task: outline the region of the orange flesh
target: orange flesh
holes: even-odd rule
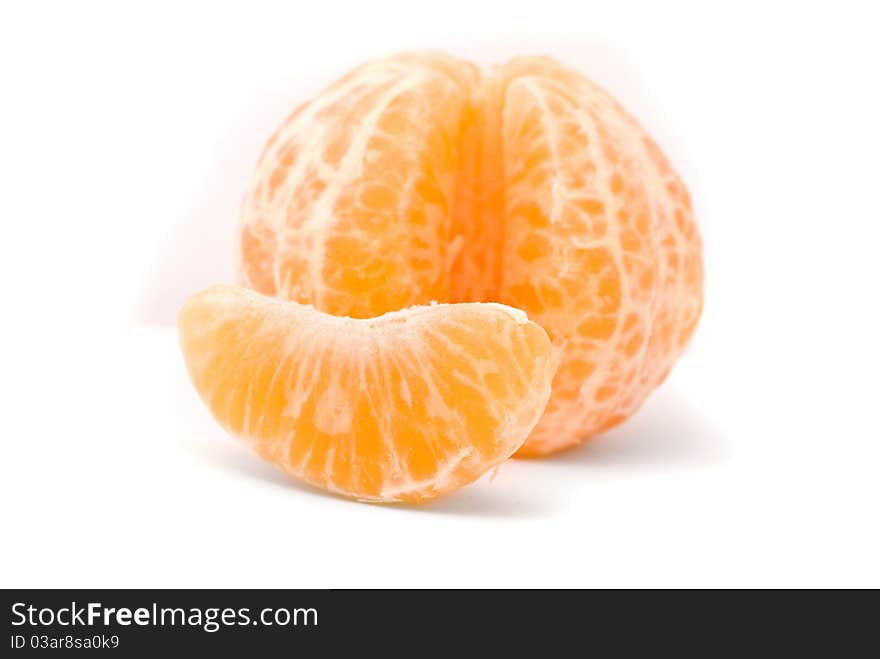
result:
[[[181,345],[193,383],[215,417],[230,433],[247,439],[262,457],[310,484],[365,501],[418,501],[438,496],[472,481],[507,458],[522,444],[545,408],[555,364],[552,347],[545,331],[519,311],[498,305],[469,304],[417,307],[367,320],[334,317],[293,302],[282,302],[239,287],[215,286],[190,299],[180,312]]]
[[[656,145],[610,96],[580,75],[547,58],[525,57],[485,70],[440,54],[402,55],[358,68],[296,111],[278,130],[266,147],[243,207],[241,237],[242,282],[266,294],[310,304],[327,313],[364,318],[427,302],[499,302],[523,309],[546,330],[562,354],[548,408],[519,455],[539,455],[568,447],[628,417],[667,374],[695,329],[702,305],[702,252],[686,190]]]

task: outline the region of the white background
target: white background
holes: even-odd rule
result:
[[[507,586],[880,586],[880,430],[877,419],[880,258],[880,51],[870,2],[714,4],[600,2],[334,3],[322,0],[308,3],[57,3],[5,3],[0,11],[0,265],[3,274],[2,393],[0,586],[212,587]],[[706,247],[707,305],[696,339],[671,378],[630,422],[582,448],[538,462],[509,462],[494,477],[421,509],[356,504],[300,487],[265,465],[216,426],[187,382],[172,325],[177,306],[192,291],[232,278],[234,230],[239,201],[264,140],[289,109],[359,62],[398,50],[435,48],[487,62],[525,53],[551,54],[582,70],[616,95],[654,134],[690,186]]]

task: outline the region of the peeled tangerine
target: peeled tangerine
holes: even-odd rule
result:
[[[179,314],[181,342],[191,380],[213,414],[230,433],[247,438],[259,455],[308,483],[365,501],[418,501],[434,497],[471,482],[506,459],[519,448],[545,409],[556,364],[554,351],[546,332],[519,310],[496,304],[442,304],[410,308],[367,320],[333,316],[299,304],[271,298],[241,287],[215,286],[189,299]]]
[[[244,202],[240,235],[241,281],[266,295],[309,304],[326,313],[364,319],[427,302],[498,302],[518,308],[546,329],[561,357],[547,408],[517,455],[536,456],[566,448],[629,417],[668,373],[695,329],[702,305],[701,247],[686,189],[654,142],[612,97],[578,73],[548,58],[523,57],[487,69],[434,53],[401,55],[359,67],[295,110],[269,139]],[[510,313],[497,307],[442,307],[411,318],[424,331],[447,317],[468,317],[469,339],[432,328],[433,377],[446,383],[442,415],[430,416],[437,398],[413,357],[429,345],[409,338],[398,346],[392,338],[403,315],[365,323],[331,320],[296,307],[273,306],[244,297],[251,315],[267,314],[291,327],[263,335],[278,340],[323,322],[329,341],[348,336],[360,359],[384,359],[375,369],[395,361],[415,383],[385,413],[414,406],[442,425],[422,425],[394,416],[359,416],[353,379],[349,399],[333,389],[334,424],[322,415],[328,408],[282,404],[280,383],[257,444],[272,460],[298,466],[302,451],[308,458],[300,469],[312,482],[341,469],[337,487],[376,498],[430,481],[433,491],[466,480],[516,447],[515,434],[526,435],[542,395],[548,349],[535,325],[512,323]],[[442,361],[458,349],[467,363],[478,348],[491,354],[499,373],[512,372],[514,361],[538,380],[519,380],[502,405],[487,382],[466,388],[458,399],[454,371],[444,371]],[[325,369],[291,382],[290,399],[298,402],[308,388],[328,388],[335,371]],[[358,452],[369,445],[372,464],[413,465],[386,480],[353,474],[368,460]],[[361,424],[378,438],[378,428],[399,428],[386,453],[375,440],[341,440]],[[477,319],[488,320],[533,348],[505,357],[499,337]],[[483,405],[491,419],[507,418],[508,427],[463,423]],[[394,387],[382,377],[402,378],[393,371],[370,370],[373,388]],[[230,370],[223,375],[226,388],[248,386],[243,374]],[[281,346],[261,348],[280,360],[295,339],[283,339]],[[367,340],[366,328],[388,326],[386,338]],[[299,443],[311,431],[317,444],[311,448]],[[227,329],[230,335],[248,341],[244,329]],[[351,369],[363,368],[351,353]]]

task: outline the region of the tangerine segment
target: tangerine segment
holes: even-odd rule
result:
[[[494,299],[526,310],[564,350],[548,409],[519,455],[536,456],[558,450],[626,419],[665,377],[694,331],[702,303],[701,247],[687,191],[658,148],[639,125],[606,92],[575,71],[544,57],[520,57],[499,68],[505,97],[502,103],[501,135],[505,175],[505,220],[502,247],[503,279]]]
[[[313,305],[325,312],[369,318],[405,306],[431,302],[498,302],[523,309],[546,329],[562,355],[547,410],[518,455],[540,455],[566,448],[629,417],[668,373],[694,331],[703,304],[701,246],[686,189],[654,142],[614,99],[582,75],[546,57],[524,57],[484,69],[439,53],[394,56],[356,69],[293,113],[269,142],[243,205],[241,233],[242,282],[264,293]]]
[[[462,163],[462,134],[479,121],[468,92],[475,69],[427,56],[414,55],[364,65],[330,87],[319,97],[295,111],[271,138],[258,164],[259,183],[250,189],[244,203],[244,213],[251,218],[241,233],[242,283],[266,293],[311,304],[335,314],[365,318],[433,300],[450,300],[450,261],[455,259],[461,243],[453,243],[451,220],[457,184]]]
[[[216,419],[232,434],[246,438],[262,457],[309,484],[360,500],[382,502],[427,500],[471,482],[512,455],[527,437],[547,405],[556,357],[547,333],[520,311],[498,304],[444,304],[409,308],[370,319],[338,318],[294,302],[281,301],[244,288],[216,285],[191,298],[180,312],[179,323],[182,348],[192,382]]]

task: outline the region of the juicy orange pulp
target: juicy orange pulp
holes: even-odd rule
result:
[[[307,483],[366,501],[417,501],[434,497],[471,482],[506,459],[521,446],[546,406],[555,365],[553,350],[545,331],[520,311],[496,304],[465,304],[416,307],[365,320],[336,317],[293,302],[283,302],[243,288],[216,285],[187,301],[179,316],[182,349],[192,381],[217,420],[233,434],[247,439],[261,456]]]
[[[484,70],[440,53],[400,55],[359,67],[290,114],[268,142],[243,205],[241,235],[241,282],[265,294],[312,305],[326,313],[366,318],[428,302],[498,302],[523,309],[546,330],[562,355],[547,409],[518,455],[539,455],[566,448],[628,417],[667,375],[695,328],[702,305],[701,247],[686,189],[650,137],[608,94],[578,73],[546,58],[524,57]]]

